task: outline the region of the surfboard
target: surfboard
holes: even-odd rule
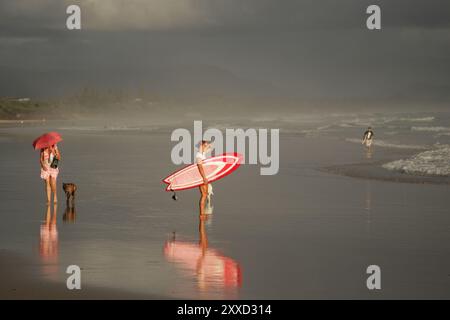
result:
[[[219,156],[211,157],[206,159],[202,162],[205,174],[209,182],[216,181],[230,174],[238,168],[243,159],[242,155],[235,153],[226,153]],[[161,181],[167,184],[166,191],[176,191],[189,189],[197,187],[203,184],[203,179],[200,174],[196,163],[187,166],[171,174]]]

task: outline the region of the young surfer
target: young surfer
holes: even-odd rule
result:
[[[207,140],[202,140],[199,144],[199,149],[196,155],[196,162],[201,176],[202,176],[204,184],[199,186],[200,193],[201,195],[199,203],[200,215],[201,216],[205,215],[205,210],[204,212],[206,200],[208,196],[209,185],[208,184],[208,180],[205,173],[204,168],[202,163],[206,158],[206,153],[210,150],[211,146],[210,142],[206,141]]]
[[[370,148],[372,144],[373,140],[374,134],[371,127],[369,126],[367,130],[365,132],[363,137],[362,144],[363,144],[368,148]]]

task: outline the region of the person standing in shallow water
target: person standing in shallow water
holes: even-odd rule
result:
[[[369,126],[367,130],[365,131],[362,142],[366,147],[370,149],[373,142],[374,133],[373,132],[371,127]]]
[[[200,216],[203,216],[205,213],[205,207],[206,201],[208,194],[208,180],[204,171],[203,164],[202,164],[204,159],[205,161],[206,157],[206,153],[210,150],[211,146],[210,142],[203,140],[202,140],[199,145],[199,150],[196,155],[196,161],[199,171],[199,172],[203,179],[204,184],[199,186],[200,193],[201,195],[199,203]]]
[[[59,173],[59,169],[57,166],[57,162],[61,160],[61,155],[56,144],[49,147],[41,149],[40,156],[41,173],[40,176],[44,181],[47,199],[47,204],[51,204],[51,195],[53,194],[54,198],[53,199],[54,203],[57,203],[57,178]]]

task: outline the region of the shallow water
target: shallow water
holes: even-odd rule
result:
[[[178,298],[237,298],[248,299],[271,298],[450,298],[450,224],[448,186],[405,184],[343,177],[316,170],[325,166],[401,157],[404,150],[375,148],[372,158],[368,160],[360,145],[347,142],[354,132],[322,133],[324,123],[302,124],[297,133],[282,134],[280,144],[280,172],[274,176],[260,176],[258,166],[243,165],[232,175],[214,184],[213,213],[207,221],[199,221],[197,212],[198,190],[180,192],[176,202],[165,191],[160,179],[177,168],[170,162],[170,130],[75,130],[69,126],[47,124],[43,127],[4,128],[0,130],[0,146],[2,150],[0,180],[1,208],[0,240],[1,248],[11,250],[30,259],[29,269],[37,271],[42,280],[66,284],[66,266],[74,264],[81,266],[83,288],[94,286]],[[76,201],[76,212],[67,212],[61,191],[56,217],[51,210],[48,220],[42,183],[39,178],[38,154],[31,149],[31,142],[38,133],[59,127],[65,141],[60,146],[63,156],[58,188],[62,182],[75,182],[79,189]],[[380,265],[382,272],[382,290],[375,292],[366,289],[366,267],[372,264]],[[312,130],[313,134],[298,134],[303,130]]]

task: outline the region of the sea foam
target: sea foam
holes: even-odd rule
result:
[[[417,175],[446,176],[450,174],[450,145],[441,145],[436,147],[436,149],[431,150],[420,153],[408,159],[398,160],[384,164],[383,168],[408,174]]]
[[[437,132],[450,132],[450,128],[448,127],[437,126],[435,127],[422,127],[414,126],[410,129],[413,131],[420,131]]]

